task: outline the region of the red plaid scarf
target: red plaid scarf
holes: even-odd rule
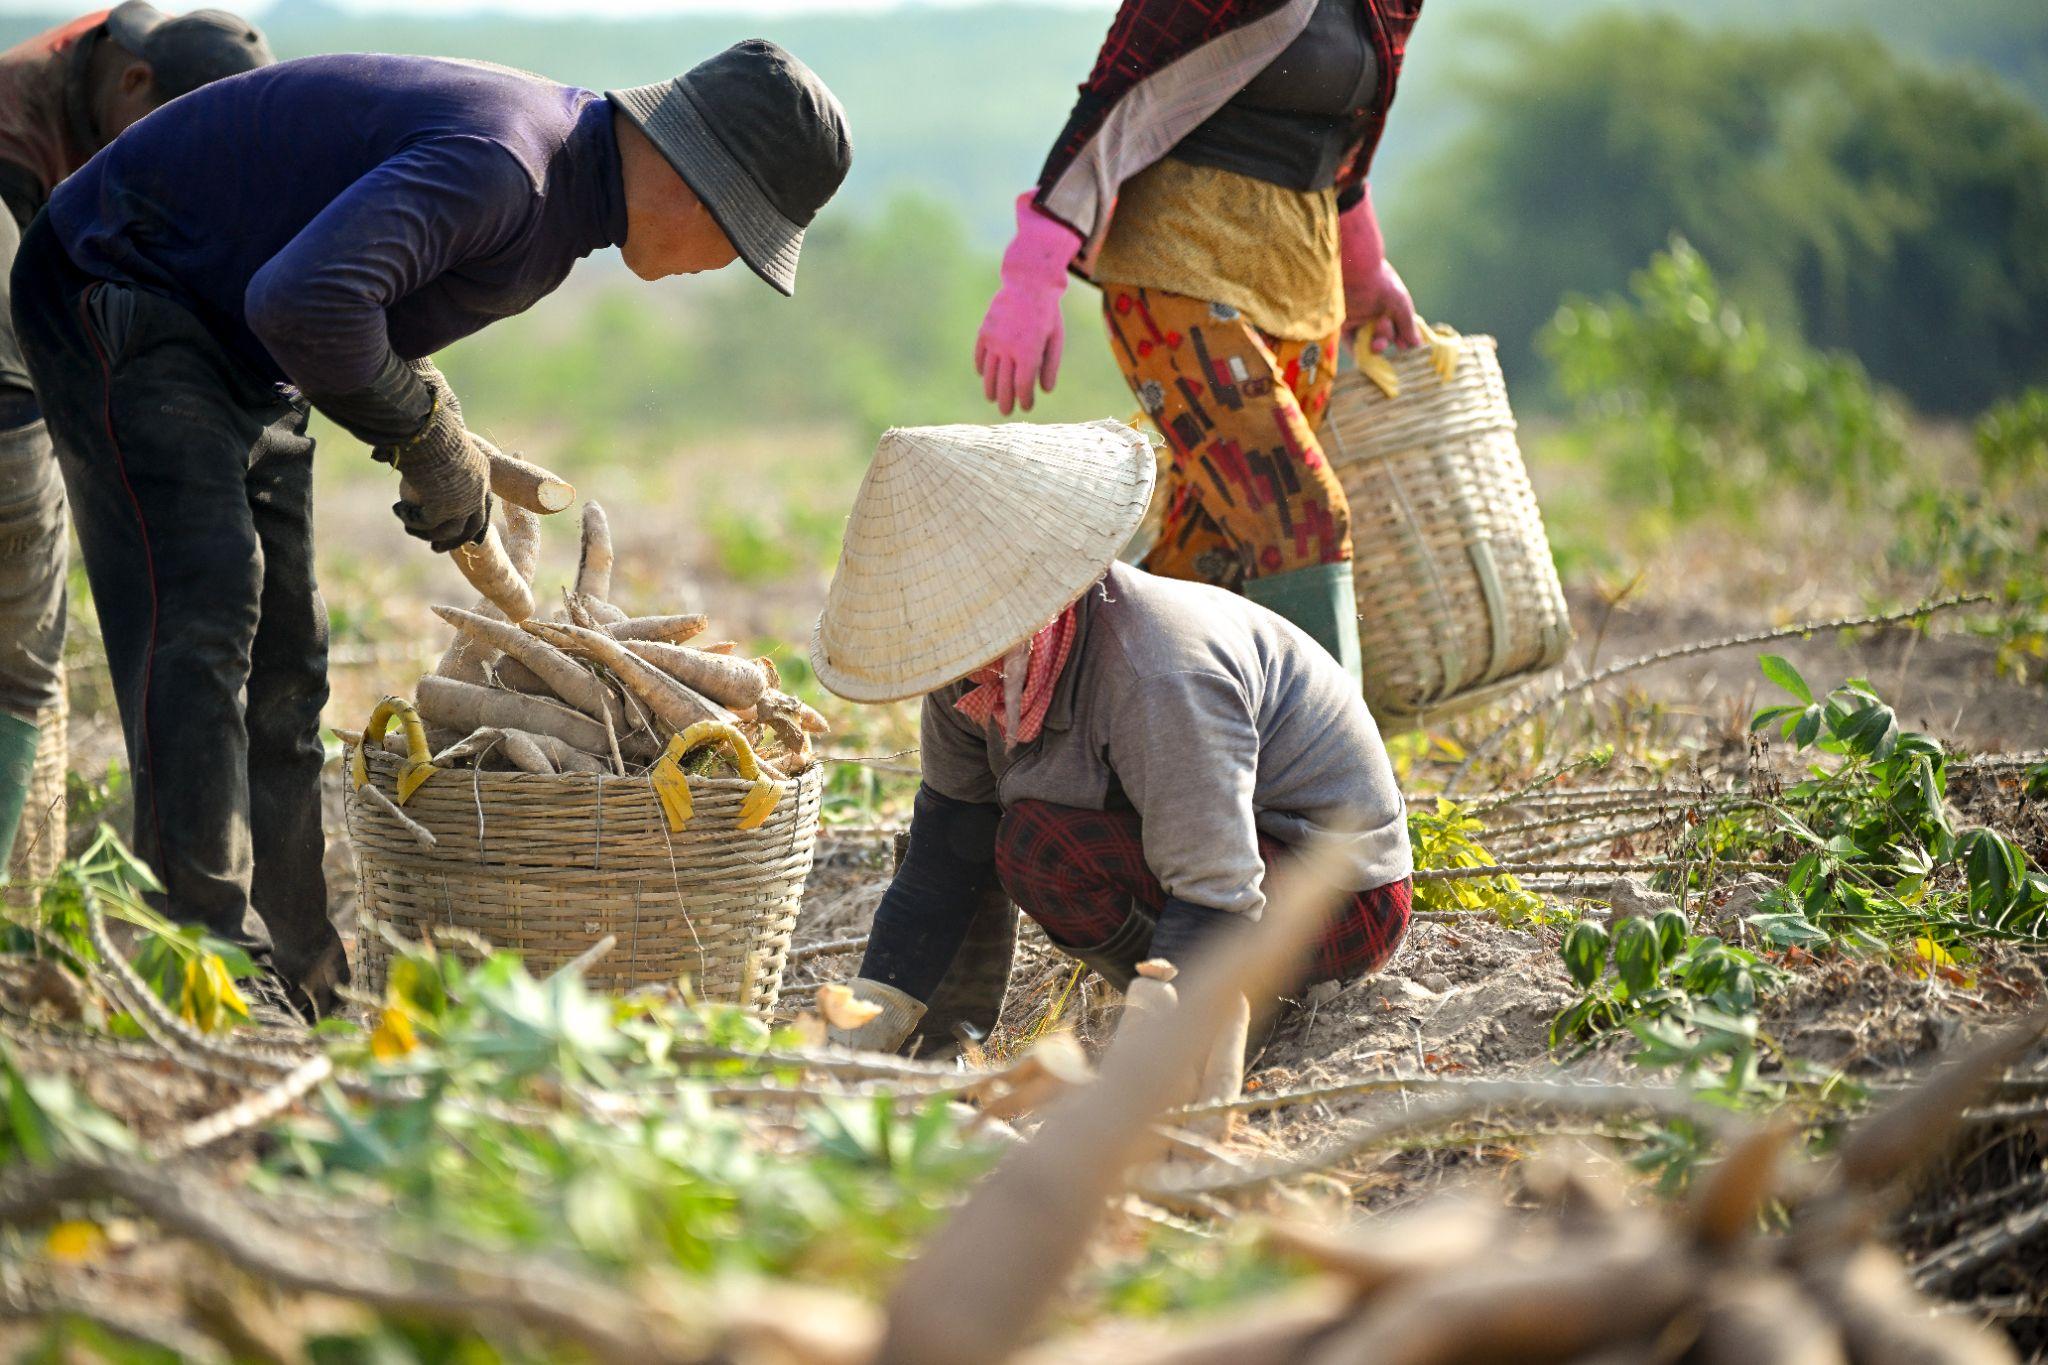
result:
[[[986,726],[993,722],[1011,748],[1035,740],[1041,732],[1057,681],[1072,650],[1078,604],[1070,606],[1001,662],[988,665],[967,676],[976,685],[955,703],[957,711],[978,725]],[[1022,688],[1012,697],[1006,685],[1006,678],[1013,679],[1022,671]]]

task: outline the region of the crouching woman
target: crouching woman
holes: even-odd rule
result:
[[[949,1046],[960,1024],[985,1032],[1001,1012],[1020,906],[1058,946],[1123,990],[1143,960],[1190,961],[1196,948],[1261,917],[1267,870],[1308,838],[1341,838],[1348,852],[1346,890],[1300,965],[1298,986],[1377,972],[1397,948],[1409,924],[1412,864],[1401,799],[1376,725],[1344,669],[1310,637],[1271,611],[1216,587],[1157,577],[1114,560],[1145,509],[1155,466],[1142,438],[1118,423],[900,429],[885,434],[847,525],[844,550],[811,649],[823,685],[850,701],[879,702],[922,695],[922,773],[905,856],[878,908],[855,992],[881,1012],[836,1040],[875,1051]]]

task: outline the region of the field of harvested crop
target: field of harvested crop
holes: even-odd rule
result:
[[[1048,1360],[1993,1360],[2048,1352],[2048,1053],[2036,1040],[2048,1002],[2048,702],[2023,607],[1977,601],[1915,613],[1958,592],[1837,547],[1838,511],[1809,501],[1753,523],[1753,555],[1722,526],[1686,531],[1567,574],[1577,642],[1565,669],[1505,703],[1392,733],[1421,869],[1415,926],[1385,973],[1294,1002],[1254,1050],[1244,1098],[1225,1111],[1177,1111],[1148,1081],[1188,1039],[1160,1030],[1104,1052],[1124,1002],[1028,926],[999,1028],[949,1061],[857,1059],[823,1049],[818,988],[852,976],[916,775],[915,725],[905,708],[848,708],[811,687],[796,649],[820,600],[832,539],[806,540],[784,507],[744,534],[729,503],[678,520],[673,492],[730,455],[687,451],[669,465],[572,472],[611,507],[619,601],[704,613],[826,712],[824,825],[776,1015],[768,1024],[661,992],[594,996],[570,973],[540,980],[466,933],[393,953],[387,985],[317,1031],[236,1028],[231,962],[144,920],[125,857],[92,829],[122,812],[110,717],[95,709],[89,645],[78,651],[74,859],[0,963],[5,1106],[8,1345],[68,1359],[973,1361],[1012,1353]],[[384,691],[405,689],[448,639],[428,604],[468,600],[448,566],[402,551],[376,482],[340,470],[321,512],[340,652],[331,723],[353,730]],[[336,755],[328,867],[339,919],[352,927],[356,881]],[[849,493],[857,463],[818,457],[789,485],[827,505]],[[566,578],[575,533],[550,525],[542,559]]]

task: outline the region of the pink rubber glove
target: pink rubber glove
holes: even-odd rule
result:
[[[1017,405],[1028,412],[1034,404],[1034,381],[1049,394],[1056,381],[1064,341],[1060,305],[1067,279],[1067,267],[1081,247],[1081,235],[1038,210],[1029,191],[1016,200],[1017,232],[1002,258],[1001,286],[988,308],[977,339],[974,364],[983,381],[985,395],[1007,417]]]
[[[1375,216],[1369,186],[1360,202],[1339,217],[1338,229],[1346,308],[1343,332],[1349,337],[1370,326],[1370,348],[1377,354],[1394,342],[1406,348],[1420,344],[1414,305],[1408,289],[1386,257],[1384,240]]]

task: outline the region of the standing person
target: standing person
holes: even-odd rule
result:
[[[1237,590],[1302,626],[1356,677],[1359,670],[1349,506],[1313,432],[1332,383],[1338,338],[1369,329],[1373,347],[1418,344],[1412,299],[1387,258],[1366,180],[1422,0],[1124,0],[1103,49],[1033,188],[1016,201],[1017,232],[1003,259],[1002,282],[979,332],[975,361],[987,395],[1004,413],[1032,406],[1034,386],[1053,389],[1064,343],[1059,303],[1070,268],[1099,284],[1114,356],[1141,405],[1169,443],[1161,535],[1144,562],[1149,571]]]
[[[292,61],[193,93],[142,122],[62,187],[24,240],[14,276],[15,323],[58,450],[107,646],[136,786],[136,844],[164,884],[171,916],[256,947],[267,926],[274,971],[316,1008],[347,975],[342,946],[327,918],[318,784],[328,628],[313,569],[309,403],[358,437],[404,477],[395,510],[406,531],[442,552],[482,539],[490,517],[486,459],[429,355],[555,290],[578,259],[612,244],[643,280],[718,269],[739,258],[782,294],[792,293],[804,229],[841,184],[852,155],[842,109],[817,77],[780,47],[744,41],[668,81],[601,95],[484,63],[349,54]]]
[[[960,1022],[986,1032],[1001,1010],[1019,905],[1057,944],[1122,990],[1146,958],[1199,967],[1205,947],[1262,914],[1266,871],[1310,839],[1341,841],[1351,894],[1331,914],[1298,971],[1298,985],[1377,972],[1395,951],[1409,924],[1412,864],[1404,807],[1382,740],[1359,691],[1322,648],[1275,613],[1217,588],[1157,577],[1113,559],[1142,515],[1153,481],[1152,454],[1137,434],[1113,422],[1081,426],[942,427],[888,432],[862,487],[811,652],[817,679],[837,695],[865,703],[922,695],[922,773],[905,856],[878,908],[854,992],[879,1012],[835,1041],[884,1052],[918,1039],[942,1047]],[[1226,1091],[1243,1066],[1242,1027],[1210,1070]]]
[[[0,217],[0,869],[7,868],[40,743],[62,743],[61,729],[41,735],[42,719],[62,701],[67,538],[63,486],[13,329],[6,282],[24,230],[57,186],[122,131],[164,102],[221,78],[275,61],[260,31],[232,14],[209,9],[173,18],[142,0],[129,0],[116,8],[87,14],[0,53],[0,195],[8,212]]]

